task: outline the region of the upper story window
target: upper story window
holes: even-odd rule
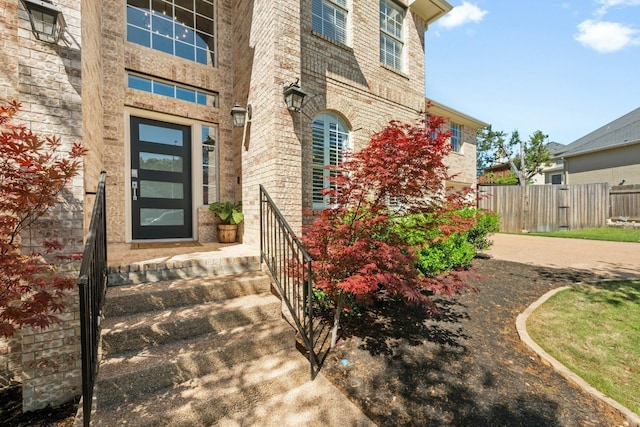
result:
[[[127,40],[134,43],[203,64],[216,66],[215,0],[176,0],[172,1],[152,0],[127,0]]]
[[[450,127],[451,135],[450,139],[454,152],[460,152],[462,143],[462,126],[454,122],[450,122]]]
[[[403,24],[405,12],[402,8],[390,0],[380,0],[380,60],[383,65],[387,66],[399,71],[403,71],[403,60],[404,38]]]
[[[169,97],[202,105],[211,106],[218,109],[218,93],[208,92],[198,89],[193,89],[182,85],[178,85],[158,79],[145,77],[135,74],[129,73],[127,77],[127,83],[128,87],[134,89]]]
[[[315,117],[312,123],[313,185],[313,209],[323,209],[329,205],[330,201],[323,196],[322,192],[324,188],[328,188],[332,185],[330,177],[335,176],[340,172],[334,169],[327,169],[326,166],[337,166],[344,160],[345,152],[348,148],[349,141],[349,137],[347,129],[343,122],[335,114],[327,113],[322,113]]]
[[[317,32],[327,37],[337,41],[343,44],[347,44],[348,13],[347,0],[312,0],[312,29]]]

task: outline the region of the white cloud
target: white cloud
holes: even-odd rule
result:
[[[604,16],[610,8],[618,6],[640,6],[640,0],[597,0],[600,7],[597,11],[596,14],[600,16]]]
[[[488,12],[489,11],[481,10],[478,6],[465,1],[463,1],[462,5],[454,7],[451,11],[438,21],[438,24],[443,27],[449,29],[461,26],[471,22],[477,23],[481,21]]]
[[[639,31],[619,23],[602,21],[586,20],[578,25],[578,33],[573,38],[587,47],[591,48],[601,53],[611,53],[622,49],[628,46],[640,44],[640,40]],[[610,3],[617,0],[609,0]]]

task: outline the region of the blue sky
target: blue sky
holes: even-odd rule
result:
[[[494,130],[512,131],[517,128],[525,139],[538,129],[549,135],[549,141],[568,144],[640,106],[640,0],[580,0],[566,1],[544,0],[447,0],[455,9],[431,25],[425,35],[426,67],[426,96],[492,125]]]

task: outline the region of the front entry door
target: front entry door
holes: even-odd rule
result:
[[[132,239],[159,239],[192,238],[191,165],[191,127],[131,116],[131,157]]]

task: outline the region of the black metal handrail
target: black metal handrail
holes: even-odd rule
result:
[[[261,261],[266,264],[273,278],[277,288],[290,313],[294,324],[308,353],[311,371],[311,377],[314,378],[319,367],[318,357],[315,351],[314,332],[312,269],[312,260],[262,185],[260,185],[260,199],[261,203],[260,220],[261,250]]]
[[[106,199],[106,192],[105,187],[106,173],[102,172],[100,176],[88,234],[85,245],[78,281],[80,305],[82,369],[83,425],[88,427],[90,424],[94,384],[97,372],[98,358],[98,350],[100,335],[100,321],[102,305],[106,289],[107,277],[106,213],[105,207]]]

